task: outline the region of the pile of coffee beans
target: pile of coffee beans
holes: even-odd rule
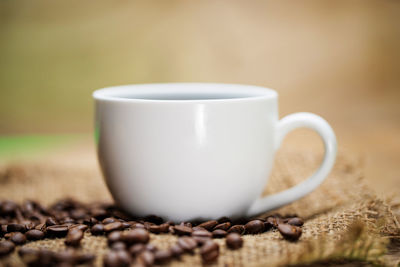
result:
[[[17,246],[33,241],[49,238],[65,238],[64,242],[67,247],[65,251],[58,252],[42,249],[35,249],[24,247],[19,248],[18,254],[23,262],[29,266],[72,266],[82,264],[91,264],[95,259],[95,255],[79,252],[79,248],[85,232],[89,232],[93,235],[105,235],[110,249],[103,259],[104,266],[110,267],[117,266],[128,266],[135,264],[142,266],[151,266],[155,264],[165,264],[174,259],[178,259],[184,254],[193,254],[197,251],[200,255],[204,263],[212,263],[218,259],[220,252],[219,244],[213,239],[225,238],[227,248],[234,250],[242,247],[244,242],[242,235],[253,235],[276,229],[280,232],[283,238],[289,241],[297,241],[302,233],[303,220],[295,215],[283,217],[279,215],[248,220],[243,219],[234,221],[225,217],[204,222],[182,222],[178,224],[169,221],[165,222],[162,218],[152,215],[142,218],[135,218],[125,213],[112,204],[96,203],[84,204],[72,199],[63,199],[48,208],[35,201],[26,201],[19,205],[12,201],[0,201],[0,258],[13,252]],[[150,243],[150,234],[170,234],[178,236],[177,242],[167,249],[160,249]]]

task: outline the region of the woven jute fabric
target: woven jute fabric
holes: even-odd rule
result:
[[[334,260],[361,260],[380,265],[397,265],[399,258],[387,256],[389,240],[396,240],[400,235],[398,219],[389,204],[375,196],[373,192],[364,184],[361,165],[357,157],[351,157],[344,153],[339,153],[334,169],[319,188],[304,198],[273,212],[283,214],[297,214],[306,219],[302,236],[298,242],[286,242],[276,230],[257,235],[244,235],[244,245],[242,249],[232,251],[227,249],[223,239],[217,240],[221,249],[219,260],[210,266],[284,266]],[[44,204],[50,204],[61,198],[72,197],[84,202],[99,201],[112,201],[103,181],[94,156],[89,160],[83,160],[77,155],[65,155],[34,162],[12,163],[0,165],[0,198],[21,201],[34,198]],[[318,168],[323,155],[309,151],[285,150],[277,155],[275,166],[265,191],[264,195],[278,192],[302,181]],[[104,253],[108,251],[106,238],[102,236],[93,236],[86,232],[80,250],[96,254],[96,265],[101,266]],[[64,238],[27,242],[26,247],[45,248],[57,251],[65,249]],[[192,255],[184,255],[181,260],[171,261],[170,266],[202,266],[201,257],[196,253]],[[176,242],[176,237],[168,234],[157,235],[151,234],[151,242],[160,248],[166,248]],[[1,260],[2,265],[18,266],[22,264],[15,251],[12,255]]]

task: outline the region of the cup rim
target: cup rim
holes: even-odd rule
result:
[[[276,91],[272,89],[260,86],[239,84],[217,83],[149,83],[145,84],[138,84],[122,85],[102,88],[94,91],[92,95],[95,100],[118,102],[141,102],[145,103],[149,102],[154,103],[179,103],[230,102],[270,99],[276,99],[278,95]],[[180,99],[170,99],[140,98],[140,94],[144,95],[153,94],[155,95],[160,94],[180,94],[182,93],[189,95],[210,94],[212,95],[225,94],[229,93],[235,95],[235,97],[202,98]],[[130,94],[130,98],[126,96]]]

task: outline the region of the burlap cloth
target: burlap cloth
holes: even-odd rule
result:
[[[295,243],[284,241],[278,232],[274,231],[252,236],[244,236],[244,248],[235,251],[227,250],[223,240],[217,240],[221,247],[221,255],[215,266],[281,266],[340,260],[358,260],[380,265],[398,265],[399,258],[395,251],[391,251],[390,243],[398,245],[400,233],[398,220],[391,207],[399,208],[398,204],[393,206],[375,196],[371,189],[365,187],[359,160],[339,152],[334,169],[324,183],[315,191],[306,197],[276,211],[282,214],[297,214],[306,219],[302,237]],[[88,160],[75,155],[63,155],[36,162],[8,163],[0,166],[0,198],[21,201],[25,199],[34,199],[46,204],[67,196],[76,198],[84,202],[95,201],[112,201],[102,179],[94,155]],[[276,163],[265,194],[282,190],[304,179],[317,168],[321,160],[321,155],[310,151],[298,151],[285,149],[277,155]],[[97,254],[96,265],[101,265],[102,255],[108,250],[105,237],[92,236],[86,233],[80,249]],[[48,239],[25,244],[29,247],[51,249],[57,251],[64,249],[63,239]],[[201,260],[199,254],[183,256],[181,260],[175,260],[170,263],[171,266],[201,266]],[[163,249],[176,241],[176,237],[169,235],[152,235],[151,242]],[[22,265],[15,251],[11,256],[1,260],[0,265]]]

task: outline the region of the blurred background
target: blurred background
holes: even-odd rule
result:
[[[299,111],[313,112],[325,117],[336,131],[340,148],[361,156],[368,182],[379,192],[393,191],[400,184],[400,1],[379,0],[375,1],[210,1],[97,1],[3,0],[0,4],[0,163],[35,157],[53,149],[79,148],[89,152],[85,155],[95,158],[92,136],[93,130],[93,102],[90,94],[97,88],[122,84],[160,82],[222,82],[260,85],[276,89],[280,95],[280,116]],[[299,130],[288,137],[284,144],[323,150],[321,144],[312,132]]]

